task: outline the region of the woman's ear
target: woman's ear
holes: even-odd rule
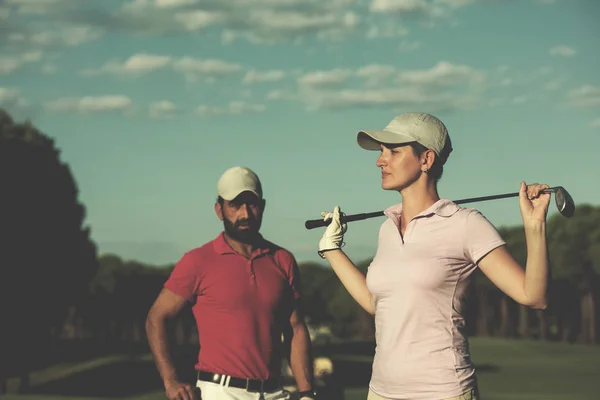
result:
[[[435,151],[429,149],[423,153],[422,161],[422,165],[424,168],[431,169],[433,164],[435,160]]]

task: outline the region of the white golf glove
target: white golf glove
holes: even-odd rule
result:
[[[343,246],[343,237],[347,229],[347,223],[340,223],[340,218],[343,214],[340,210],[340,206],[335,206],[332,212],[322,212],[321,215],[324,221],[332,220],[326,228],[324,233],[319,243],[319,249],[318,254],[324,259],[323,251],[339,249]]]

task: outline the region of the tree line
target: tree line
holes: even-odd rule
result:
[[[0,109],[0,232],[0,311],[2,318],[0,346],[0,378],[22,374],[26,381],[28,371],[62,356],[53,351],[56,341],[96,343],[96,351],[110,351],[111,347],[138,344],[146,350],[144,324],[146,314],[174,265],[155,266],[123,259],[113,254],[99,255],[96,246],[90,238],[90,227],[84,224],[85,208],[78,199],[78,189],[69,167],[60,160],[60,152],[53,140],[28,122],[17,124],[6,111]],[[552,273],[549,307],[543,311],[530,310],[517,304],[494,287],[483,274],[477,272],[470,294],[467,322],[470,335],[544,340],[591,344],[599,343],[600,255],[600,206],[578,203],[575,215],[570,219],[553,212],[549,217],[547,230]],[[310,326],[327,326],[334,336],[343,339],[374,339],[374,320],[356,304],[330,269],[321,263],[300,263],[304,306]],[[525,237],[522,225],[498,228],[509,249],[522,265],[526,265]],[[191,311],[187,310],[172,325],[171,332],[177,344],[197,344],[197,333]],[[358,262],[359,269],[366,272],[370,259]]]

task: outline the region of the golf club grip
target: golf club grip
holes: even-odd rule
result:
[[[342,215],[340,219],[341,223],[345,223],[355,221],[362,220],[370,218],[377,217],[384,215],[382,210],[377,212]],[[305,225],[306,229],[312,229],[329,225],[330,221],[325,222],[323,219],[317,219],[315,220],[306,220]]]

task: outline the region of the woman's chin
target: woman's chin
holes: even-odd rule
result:
[[[385,190],[397,190],[397,186],[390,182],[383,181],[381,187]]]

